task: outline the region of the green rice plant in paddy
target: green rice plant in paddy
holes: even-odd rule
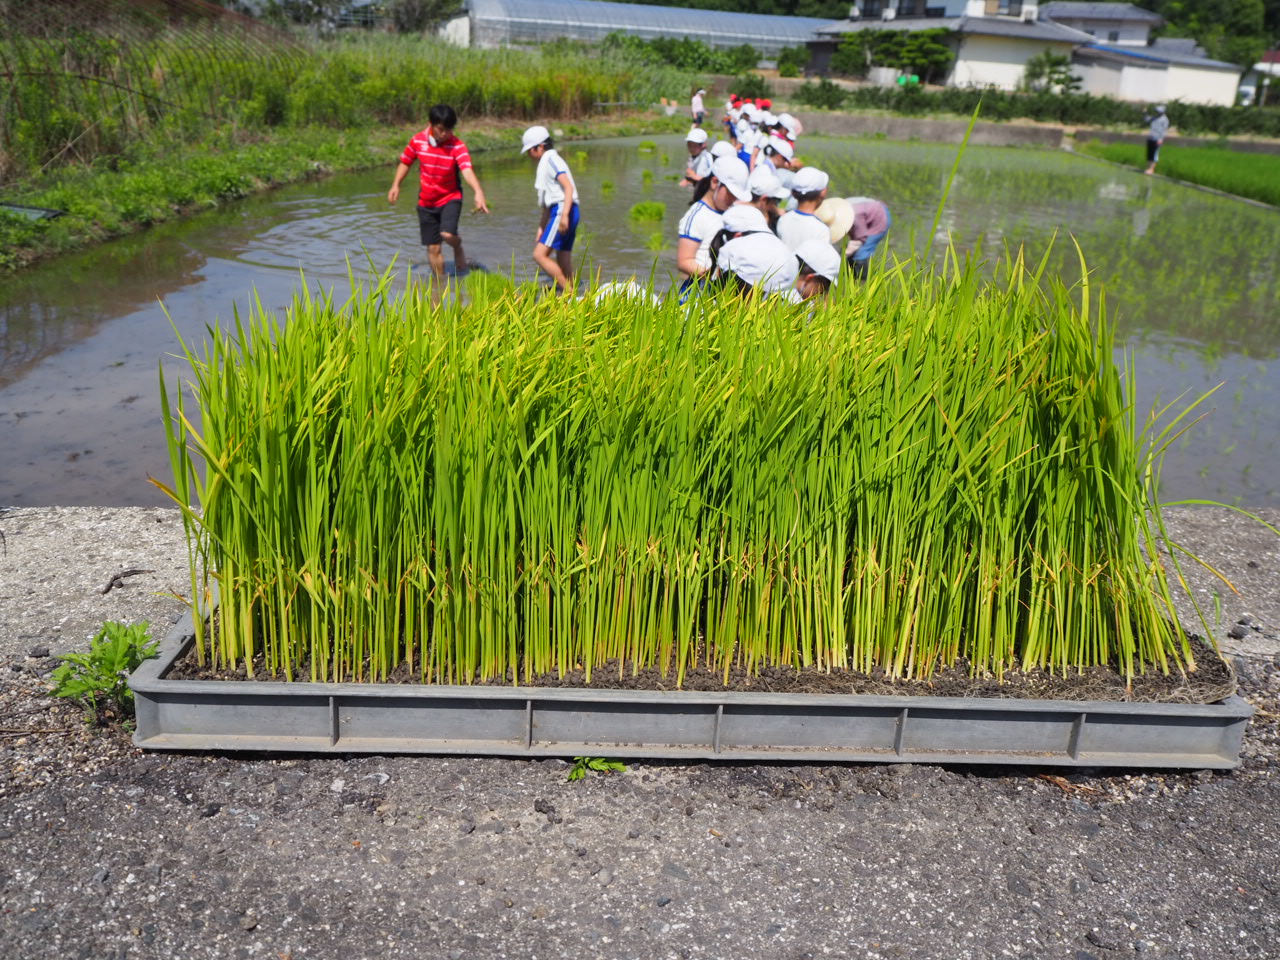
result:
[[[637,145],[637,150],[641,152],[652,152],[656,151],[657,147],[656,143],[651,140],[642,140]]]
[[[616,188],[614,183],[610,180],[605,179],[600,182],[600,189],[603,196],[607,197],[612,195]]]
[[[926,678],[941,665],[964,661],[977,675],[1038,666],[1061,674],[1106,663],[1125,673],[1195,669],[1189,643],[1175,627],[1165,563],[1139,546],[1166,534],[1153,496],[1161,449],[1177,436],[1138,430],[1129,370],[1116,369],[1111,319],[1068,290],[1011,261],[994,283],[951,253],[945,271],[904,263],[816,309],[727,296],[680,304],[629,298],[535,298],[518,289],[471,305],[421,288],[394,293],[391,274],[370,280],[346,301],[307,291],[280,318],[259,304],[201,345],[186,344],[191,392],[160,386],[174,479],[168,490],[182,509],[191,544],[193,597],[219,596],[218,615],[196,623],[196,655],[204,662],[292,680],[376,681],[405,674],[429,683],[535,682],[539,677],[656,670],[677,688],[691,669],[729,677],[737,669],[882,670],[894,678]]]
[[[575,150],[573,156],[574,165],[580,167],[585,166],[587,162],[588,156],[587,152],[582,150]]]
[[[666,215],[666,203],[658,201],[642,201],[635,204],[630,208],[629,216],[633,221],[644,222],[660,222]]]
[[[1215,147],[1189,147],[1165,144],[1162,148],[1157,173],[1171,178],[1201,185],[1280,207],[1280,155],[1238,152]],[[1146,166],[1145,147],[1138,145],[1117,143],[1103,144],[1090,141],[1083,144],[1082,152],[1143,170]]]
[[[653,252],[659,252],[666,248],[667,244],[667,240],[664,234],[660,232],[652,232],[646,240],[646,248]]]

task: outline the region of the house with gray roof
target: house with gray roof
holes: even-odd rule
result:
[[[810,72],[827,73],[833,55],[845,36],[862,31],[944,29],[955,58],[945,85],[1012,90],[1020,88],[1028,60],[1046,51],[1070,58],[1083,92],[1148,103],[1180,100],[1189,103],[1233,105],[1242,70],[1234,65],[1208,59],[1193,41],[1149,40],[1150,31],[1164,22],[1158,15],[1127,3],[1082,3],[1059,0],[1042,5],[1028,0],[943,0],[938,6],[926,7],[927,0],[859,0],[848,19],[822,25],[811,43]]]

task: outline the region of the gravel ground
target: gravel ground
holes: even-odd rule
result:
[[[1241,691],[1259,710],[1246,736],[1243,765],[1231,773],[1148,771],[1132,773],[925,766],[647,763],[569,783],[566,762],[484,758],[144,755],[124,733],[86,728],[73,707],[43,696],[54,655],[82,648],[103,620],[150,621],[158,634],[181,613],[186,577],[180,523],[171,509],[0,510],[0,955],[6,958],[581,958],[973,958],[1280,957],[1280,576],[1280,539],[1233,514],[1214,510],[1171,511],[1170,534],[1234,581],[1214,634],[1240,675]],[[1190,593],[1214,611],[1213,580],[1201,570],[1189,579]]]

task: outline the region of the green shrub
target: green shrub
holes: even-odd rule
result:
[[[848,99],[848,91],[823,76],[817,83],[809,82],[802,84],[795,94],[797,101],[807,106],[834,110],[840,108]]]
[[[774,93],[772,88],[764,77],[753,73],[745,73],[730,80],[730,89],[737,95],[744,98],[757,99],[762,97],[767,98],[773,97]]]

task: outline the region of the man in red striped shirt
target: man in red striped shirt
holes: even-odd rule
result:
[[[472,162],[465,143],[453,134],[458,118],[453,108],[446,105],[434,105],[428,115],[430,126],[413,137],[402,154],[388,196],[389,204],[397,201],[401,184],[415,161],[419,164],[420,188],[417,211],[419,220],[421,241],[427,250],[429,264],[438,282],[445,279],[444,259],[442,241],[453,247],[455,275],[461,275],[468,266],[458,229],[462,200],[459,177],[467,183],[474,195],[474,210],[488,214],[484,193],[472,167]]]

